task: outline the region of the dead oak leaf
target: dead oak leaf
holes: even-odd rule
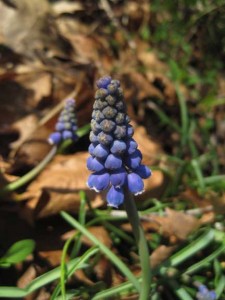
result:
[[[44,171],[29,185],[25,196],[31,199],[26,204],[23,211],[25,217],[26,217],[31,221],[35,218],[47,217],[47,216],[56,214],[63,209],[71,212],[77,212],[80,205],[80,198],[79,194],[80,190],[84,190],[91,201],[92,207],[98,207],[104,203],[100,195],[87,188],[86,183],[88,177],[90,173],[86,167],[86,161],[89,154],[81,152],[74,155],[62,156],[64,155],[57,155]]]
[[[154,268],[159,265],[169,257],[171,257],[170,256],[176,248],[176,246],[169,246],[161,245],[153,251],[150,257],[151,267]]]
[[[149,221],[150,219],[149,225],[151,229],[151,223],[153,222],[157,228],[157,231],[161,233],[163,235],[170,238],[171,242],[177,242],[177,240],[181,241],[186,239],[189,234],[198,228],[201,224],[199,220],[193,216],[185,214],[184,212],[181,212],[166,208],[166,215],[164,216],[159,216],[153,215],[149,216]],[[147,231],[148,228],[148,222],[147,224],[146,221],[144,226]]]

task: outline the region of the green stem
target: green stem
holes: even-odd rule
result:
[[[23,176],[21,177],[17,180],[11,183],[10,183],[0,190],[0,195],[3,195],[9,192],[15,191],[17,189],[21,187],[30,181],[40,173],[44,168],[52,159],[56,153],[57,152],[57,148],[58,147],[54,146],[42,161],[34,168]]]
[[[133,195],[126,188],[125,193],[125,197],[124,204],[127,215],[132,227],[134,236],[137,244],[139,253],[140,261],[142,272],[142,286],[140,296],[140,300],[148,300],[149,298],[150,289],[151,283],[151,271],[149,254],[147,242],[144,233],[143,229],[141,225],[137,209],[134,200]]]

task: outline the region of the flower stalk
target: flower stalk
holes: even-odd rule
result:
[[[138,213],[133,196],[129,191],[128,189],[125,189],[125,191],[124,206],[127,213],[128,219],[132,227],[133,233],[137,244],[142,272],[142,286],[140,296],[140,300],[145,300],[149,299],[150,290],[151,282],[151,271],[148,247],[143,228],[142,228]]]

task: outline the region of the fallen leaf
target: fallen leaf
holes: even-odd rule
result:
[[[152,252],[150,257],[151,267],[154,268],[161,264],[162,263],[169,257],[170,257],[173,252],[176,248],[176,246],[169,246],[161,245],[158,247]]]
[[[30,265],[19,279],[17,282],[17,286],[20,288],[24,288],[34,279],[38,276],[38,271],[36,266],[34,265]]]
[[[45,217],[55,214],[62,210],[66,210],[72,212],[77,212],[80,205],[80,198],[79,194],[80,190],[84,190],[90,200],[93,207],[98,207],[104,203],[101,197],[101,195],[87,188],[86,183],[87,179],[90,174],[86,167],[86,161],[89,154],[81,152],[74,155],[62,156],[64,155],[57,155],[41,174],[28,186],[25,196],[30,199],[26,204],[22,213],[29,215],[29,219]]]
[[[169,237],[172,243],[185,240],[189,234],[195,230],[201,225],[200,221],[196,218],[190,215],[188,215],[183,212],[176,211],[168,208],[166,208],[166,215],[164,216],[159,216],[153,215],[149,216],[149,225],[145,222],[144,226],[145,230],[147,230],[152,228],[151,223],[153,222],[155,225],[155,229],[157,225],[158,227],[157,231],[164,236]]]
[[[112,246],[112,241],[107,230],[102,226],[92,226],[88,228],[88,231],[92,234],[102,243],[108,248],[110,249]],[[93,244],[86,236],[82,236],[82,241],[88,246],[93,246]]]

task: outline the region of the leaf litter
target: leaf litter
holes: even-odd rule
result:
[[[113,73],[123,84],[129,114],[134,122],[135,138],[144,157],[143,162],[148,165],[158,165],[163,168],[160,158],[166,154],[163,145],[168,136],[160,132],[162,139],[157,139],[147,111],[151,102],[164,107],[176,119],[176,111],[178,100],[174,85],[167,75],[169,71],[168,65],[160,60],[154,50],[149,51],[149,43],[141,39],[138,35],[131,41],[128,30],[140,30],[143,25],[148,23],[150,19],[146,3],[114,4],[105,7],[105,0],[92,5],[87,1],[81,2],[59,1],[55,3],[49,3],[45,0],[39,1],[14,1],[13,8],[0,1],[0,41],[6,48],[0,48],[0,136],[4,141],[1,147],[1,166],[3,181],[9,181],[20,176],[39,163],[48,152],[50,148],[46,140],[54,125],[56,115],[52,116],[48,121],[40,125],[40,121],[48,114],[68,95],[77,89],[77,113],[80,126],[90,123],[93,100],[94,82],[101,74]],[[19,199],[18,203],[1,203],[3,213],[0,227],[2,240],[9,235],[3,244],[5,249],[26,233],[37,241],[37,258],[28,259],[24,265],[16,265],[17,277],[17,285],[22,288],[39,275],[60,264],[63,244],[74,232],[67,226],[60,224],[59,211],[64,210],[76,215],[80,207],[80,189],[85,192],[92,208],[106,209],[104,196],[88,190],[86,182],[89,173],[86,168],[88,137],[84,137],[78,144],[74,154],[56,155],[50,164],[29,184],[17,195],[7,195],[8,200]],[[211,223],[215,213],[203,215],[200,219],[172,209],[166,209],[166,216],[150,215],[148,221],[142,221],[147,236],[150,240],[155,232],[167,240],[167,244],[157,246],[151,256],[151,265],[156,266],[170,256],[176,248],[204,223]],[[145,182],[145,193],[137,198],[137,204],[144,203],[145,199],[161,197],[170,183],[170,179],[160,168],[153,171],[153,177]],[[98,280],[105,281],[107,286],[116,285],[125,281],[106,258],[100,257],[93,270]],[[111,249],[115,242],[103,225],[89,227],[89,231]],[[93,285],[92,276],[88,276],[84,271],[77,271],[76,276],[79,281],[87,285]],[[184,195],[198,207],[211,201],[199,199],[189,191]],[[25,299],[48,299],[50,293],[43,288],[38,292]],[[224,209],[224,196],[211,195],[216,199],[215,210]],[[112,249],[123,259],[131,261],[132,253],[125,257],[120,245]],[[218,122],[219,140],[223,138],[221,120],[224,114],[220,113]],[[220,162],[224,163],[222,145],[218,149]],[[131,228],[126,222],[119,226],[129,233]],[[91,247],[89,241],[82,237],[82,247]],[[139,267],[134,263],[131,267],[139,272]],[[34,227],[38,227],[38,233],[34,233]],[[12,226],[9,230],[9,219]],[[109,27],[110,21],[114,28]],[[24,231],[25,223],[28,229]],[[15,215],[17,223],[15,227]]]

